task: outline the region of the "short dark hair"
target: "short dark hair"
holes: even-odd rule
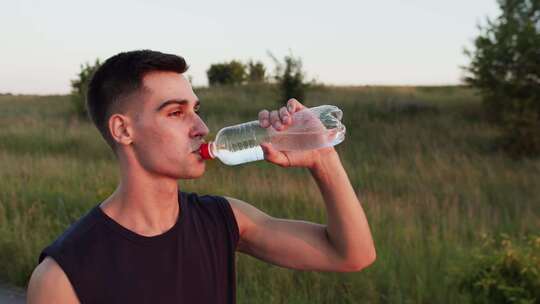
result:
[[[111,135],[108,128],[108,120],[112,114],[122,112],[127,100],[133,101],[135,98],[129,98],[142,92],[143,88],[143,77],[150,72],[159,71],[165,71],[176,72],[181,74],[187,71],[188,67],[184,59],[180,56],[149,50],[135,50],[137,51],[123,52],[107,59],[96,71],[91,78],[88,88],[86,103],[89,117],[94,123],[108,144],[115,150],[114,140]]]

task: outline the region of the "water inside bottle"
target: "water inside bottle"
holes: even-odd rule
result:
[[[262,146],[259,145],[241,150],[234,151],[223,149],[219,151],[220,155],[220,160],[224,162],[225,164],[230,165],[235,165],[254,161],[263,160],[264,158],[264,152],[261,147]]]

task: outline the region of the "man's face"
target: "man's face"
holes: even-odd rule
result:
[[[197,178],[203,175],[205,168],[205,163],[196,151],[203,139],[209,132],[208,128],[198,115],[199,102],[189,83],[182,74],[171,72],[153,72],[146,75],[142,80],[147,92],[142,95],[144,101],[134,114],[132,112],[133,122],[133,149],[138,160],[142,167],[151,174],[179,179]]]

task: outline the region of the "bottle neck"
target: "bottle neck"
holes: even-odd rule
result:
[[[208,160],[213,159],[215,158],[214,149],[214,142],[211,141],[207,143],[204,143],[200,146],[199,153],[203,159]]]

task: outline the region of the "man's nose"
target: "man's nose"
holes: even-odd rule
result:
[[[209,133],[209,129],[206,124],[205,124],[201,118],[197,118],[197,119],[194,126],[193,126],[191,134],[192,137],[199,137],[203,138],[204,137]]]

